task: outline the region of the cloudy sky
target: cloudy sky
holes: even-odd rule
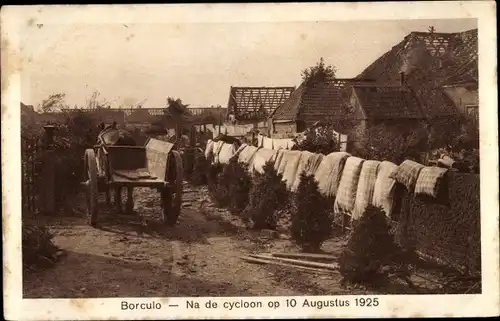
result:
[[[476,28],[476,19],[445,20],[364,21],[273,23],[200,23],[178,24],[136,24],[54,25],[46,24],[39,26],[35,23],[27,25],[21,34],[21,50],[26,64],[21,76],[21,99],[24,103],[37,105],[51,93],[66,93],[67,104],[82,106],[94,91],[99,91],[101,96],[112,102],[112,106],[122,105],[126,106],[145,99],[144,107],[162,107],[168,96],[179,98],[192,106],[227,105],[229,86],[299,86],[301,70],[315,64],[322,55],[327,63],[338,67],[338,77],[354,77],[368,65],[399,42],[411,31],[426,31],[432,24],[437,32],[456,32]]]

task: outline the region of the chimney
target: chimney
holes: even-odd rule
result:
[[[400,73],[400,86],[403,87],[406,85],[405,78],[405,73],[406,72],[402,71]]]

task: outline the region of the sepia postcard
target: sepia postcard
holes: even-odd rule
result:
[[[3,6],[1,10],[3,301],[5,320],[78,320],[332,318],[473,317],[500,316],[497,63],[496,3],[492,1],[430,1],[418,2],[71,5]]]

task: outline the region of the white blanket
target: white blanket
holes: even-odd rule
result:
[[[263,139],[263,143],[262,147],[266,149],[274,149],[273,146],[273,139],[264,136]]]
[[[253,160],[255,156],[255,155],[259,148],[254,146],[248,145],[239,153],[238,158],[238,162],[247,164],[248,166],[249,171],[252,172],[253,168],[252,167]]]
[[[297,171],[303,151],[298,151],[280,150],[278,151],[282,151],[283,155],[278,168],[278,173],[283,175],[283,181],[287,184],[287,188],[291,190],[294,183],[297,178]]]
[[[207,160],[211,160],[213,156],[214,146],[215,142],[210,139],[207,142],[206,148],[205,151],[205,157]]]
[[[260,134],[258,134],[257,139],[257,147],[263,147],[263,142],[264,136]]]
[[[275,150],[269,149],[260,148],[255,154],[253,158],[251,167],[253,171],[260,172],[258,173],[263,173],[263,167],[267,161],[272,160],[276,152]]]
[[[234,144],[223,143],[217,157],[216,158],[218,163],[223,164],[229,164],[231,158],[237,150]]]
[[[391,218],[393,208],[394,200],[394,196],[396,184],[395,180],[389,177],[390,175],[398,166],[391,162],[387,161],[384,161],[380,163],[375,185],[373,193],[373,198],[372,202],[373,206],[382,208],[388,218]]]

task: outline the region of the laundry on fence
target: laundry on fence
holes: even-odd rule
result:
[[[230,144],[222,142],[222,145],[219,152],[216,157],[216,162],[222,164],[229,164],[231,157],[233,156],[237,149],[235,145],[236,144]]]
[[[265,137],[264,135],[263,140],[262,147],[266,149],[274,149],[273,144],[273,139],[268,137]]]
[[[352,215],[352,219],[356,220],[360,219],[369,205],[372,205],[373,195],[380,163],[379,161],[367,160],[363,162],[359,178],[355,200],[354,210]]]
[[[250,171],[252,170],[251,166],[255,155],[259,148],[251,145],[246,145],[246,147],[239,153],[238,158],[238,162],[241,163],[247,164]]]
[[[216,141],[215,143],[214,141],[213,152],[213,163],[219,163],[219,155],[221,151],[222,147],[224,144],[224,142],[222,141]]]
[[[297,171],[302,154],[302,151],[278,150],[278,165],[277,170],[278,174],[283,174],[283,180],[286,184],[288,189],[292,189],[292,186],[298,174]]]
[[[389,177],[390,175],[398,166],[393,163],[388,161],[384,161],[380,163],[376,180],[373,193],[373,198],[372,202],[373,206],[382,208],[388,218],[391,218],[393,209],[394,201],[394,197],[396,184],[395,180]]]
[[[280,139],[273,139],[273,149],[286,149],[290,150],[295,144],[293,140],[289,138],[284,138]]]
[[[439,194],[439,190],[442,185],[442,182],[445,176],[449,169],[434,166],[430,166],[422,168],[416,181],[415,190],[415,195],[427,195],[436,198]]]
[[[230,162],[231,161],[235,160],[238,161],[239,156],[242,151],[247,147],[249,146],[245,143],[243,143],[230,158]]]
[[[302,154],[298,166],[296,173],[296,178],[293,183],[291,188],[293,191],[297,190],[301,180],[300,179],[301,173],[304,172],[308,175],[314,175],[320,163],[324,156],[323,154],[314,153],[307,151],[302,151]]]
[[[264,136],[260,134],[258,134],[257,139],[257,147],[263,147],[263,142]]]
[[[407,188],[408,192],[413,193],[417,179],[421,170],[425,167],[423,165],[411,160],[404,160],[389,176],[394,179],[398,182],[402,184]]]
[[[207,143],[204,155],[207,160],[211,160],[213,156],[214,148],[214,146],[215,142],[210,139],[207,142]]]
[[[315,178],[318,183],[320,192],[324,195],[328,197],[333,197],[336,195],[337,191],[341,178],[344,166],[347,158],[351,156],[349,153],[343,152],[333,152],[323,157],[321,162],[318,167],[315,173]]]
[[[354,208],[356,198],[357,188],[358,183],[362,165],[365,160],[357,157],[351,156],[346,160],[342,175],[335,200],[334,205],[334,212],[338,214],[346,214],[351,216]]]
[[[273,159],[274,156],[277,151],[270,149],[259,148],[255,154],[252,161],[252,165],[250,167],[252,171],[257,171],[255,172],[263,173],[263,168],[266,162]]]

